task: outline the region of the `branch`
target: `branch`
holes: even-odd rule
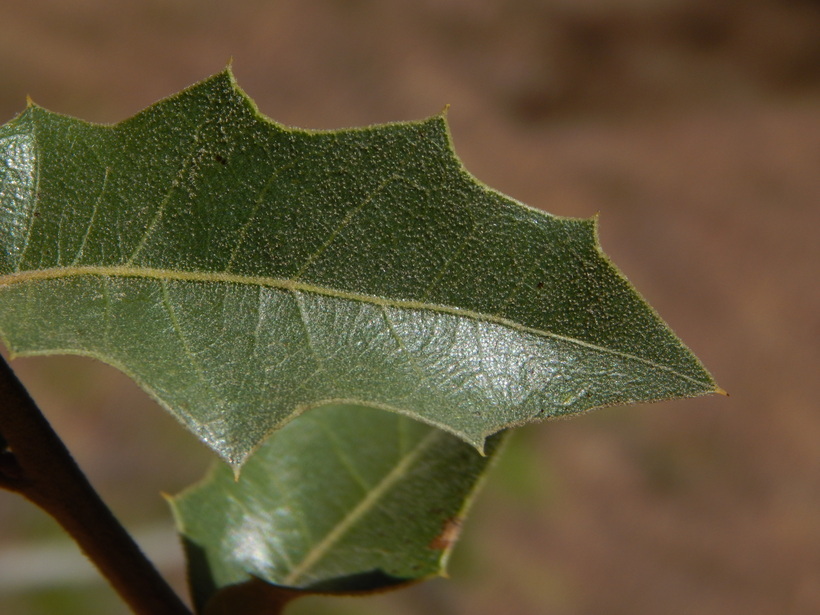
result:
[[[187,608],[141,551],[139,547],[98,495],[5,360],[0,356],[0,431],[10,450],[0,453],[0,487],[20,494],[52,516],[71,536],[136,615],[191,615]]]

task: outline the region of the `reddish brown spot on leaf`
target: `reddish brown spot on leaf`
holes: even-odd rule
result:
[[[432,540],[428,546],[430,549],[441,550],[446,550],[454,544],[458,538],[461,530],[462,522],[462,518],[454,517],[446,520],[443,525],[440,533]]]

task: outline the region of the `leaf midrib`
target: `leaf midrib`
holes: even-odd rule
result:
[[[713,383],[700,380],[667,366],[637,355],[598,345],[579,339],[524,325],[499,316],[451,306],[377,296],[338,290],[291,279],[244,275],[225,272],[190,271],[126,266],[84,266],[58,267],[17,272],[0,276],[0,289],[32,282],[89,276],[96,277],[152,279],[164,282],[171,281],[181,281],[205,283],[220,283],[266,287],[285,291],[310,293],[385,307],[415,310],[423,310],[452,315],[477,321],[501,325],[520,332],[558,340],[596,351],[617,356],[642,363],[698,385],[713,387]]]
[[[397,482],[405,475],[407,471],[418,459],[444,432],[433,429],[396,463],[394,467],[368,492],[364,498],[343,517],[339,520],[327,534],[307,552],[300,562],[289,573],[284,580],[284,586],[292,586],[318,563],[357,521],[370,511],[376,504],[390,489]]]

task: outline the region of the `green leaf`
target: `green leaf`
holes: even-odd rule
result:
[[[329,406],[315,409],[274,434],[246,464],[238,481],[226,465],[217,463],[204,481],[170,500],[187,551],[192,592],[200,609],[220,589],[256,578],[276,585],[313,591],[347,592],[378,589],[442,573],[471,496],[490,459],[456,437],[397,414],[356,406]],[[499,438],[492,439],[487,452],[495,451]]]
[[[33,105],[0,129],[0,332],[14,354],[74,353],[94,356],[126,372],[235,468],[272,432],[303,411],[330,402],[351,402],[404,413],[457,435],[480,449],[486,436],[510,426],[607,405],[705,394],[718,390],[712,378],[599,250],[594,221],[558,218],[524,206],[484,186],[467,174],[452,150],[443,115],[416,122],[328,132],[288,129],[262,117],[225,71],[114,126],[101,126],[54,114]]]

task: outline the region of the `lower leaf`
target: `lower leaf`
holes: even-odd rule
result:
[[[228,466],[217,462],[205,480],[169,500],[186,548],[192,592],[199,611],[222,589],[256,580],[309,593],[349,593],[382,589],[442,573],[459,532],[464,513],[502,437],[490,438],[486,456],[479,455],[474,448],[454,436],[398,414],[357,406],[327,406],[309,412],[274,434],[248,461],[237,480]]]

